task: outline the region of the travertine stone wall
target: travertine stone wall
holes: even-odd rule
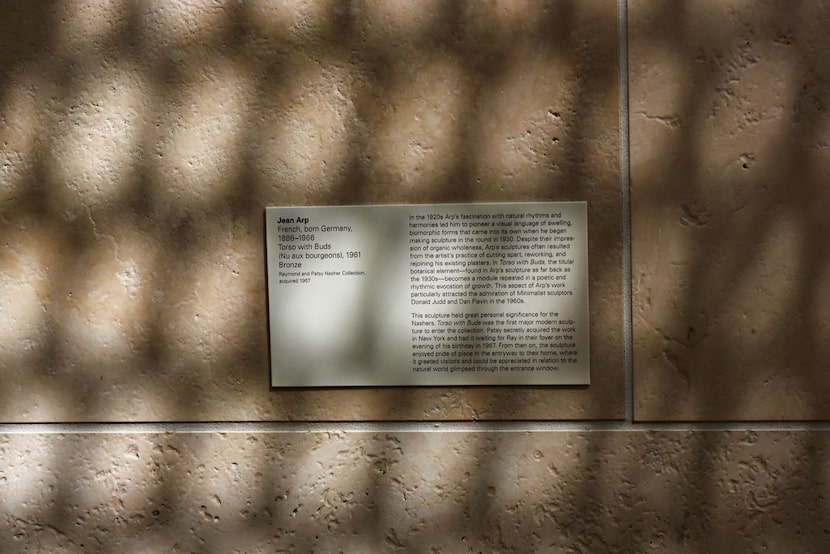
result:
[[[827,492],[827,441],[803,432],[724,432],[521,433],[283,433],[279,434],[79,436],[0,436],[0,452],[10,460],[0,484],[0,506],[14,515],[0,519],[4,551],[83,552],[448,552],[824,552],[830,533]]]
[[[635,349],[635,417],[640,420],[731,420],[826,419],[830,416],[830,269],[830,189],[830,10],[822,2],[728,1],[665,2],[631,1],[630,26],[631,154]]]
[[[0,364],[7,386],[0,389],[0,417],[6,421],[359,420],[623,418],[622,297],[616,4],[607,0],[487,3],[437,2],[312,2],[10,2],[0,25],[3,127],[0,318],[8,339],[0,343]],[[534,200],[589,200],[593,385],[589,389],[491,388],[269,391],[263,222],[264,206]]]
[[[503,0],[497,1],[403,0],[70,0],[55,2],[6,0],[0,16],[0,552],[338,552],[373,551],[458,552],[825,552],[830,541],[828,439],[830,412],[830,256],[826,175],[830,175],[830,5],[786,0]],[[269,386],[263,210],[269,205],[588,200],[592,385],[585,387],[483,387],[272,390]]]

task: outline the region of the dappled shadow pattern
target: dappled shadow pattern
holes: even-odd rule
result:
[[[426,419],[617,417],[621,414],[620,218],[617,157],[617,87],[615,5],[601,0],[487,4],[436,0],[406,9],[300,0],[276,5],[256,1],[205,6],[119,1],[89,9],[50,2],[6,2],[0,26],[0,90],[2,157],[0,165],[0,377],[0,413],[5,421],[115,420]],[[825,433],[631,432],[313,434],[0,435],[0,545],[4,551],[170,551],[387,550],[694,551],[736,550],[819,551],[829,536]],[[577,390],[481,388],[271,391],[268,386],[262,211],[265,205],[497,200],[587,200],[589,211],[593,386]],[[818,172],[826,110],[820,99],[827,76],[802,52],[798,99],[782,106],[799,132],[780,135],[785,165],[767,164],[759,153],[720,143],[725,160],[739,150],[737,175],[766,168],[761,180],[722,179],[704,160],[707,125],[734,125],[721,111],[710,119],[706,108],[731,109],[744,82],[735,76],[759,65],[734,37],[758,37],[762,27],[741,27],[742,15],[727,11],[704,26],[702,56],[654,66],[653,95],[681,91],[678,113],[656,111],[657,96],[634,108],[635,257],[654,248],[660,264],[636,275],[638,415],[701,415],[705,399],[728,414],[750,415],[749,403],[723,401],[747,392],[728,381],[757,345],[773,363],[783,360],[775,344],[731,341],[721,325],[741,291],[729,285],[762,261],[747,242],[778,230],[775,244],[801,282],[778,318],[748,329],[803,333],[803,365],[789,383],[814,407],[807,384],[826,351],[810,334],[826,323],[814,307],[824,284]],[[640,76],[639,56],[671,54],[691,16],[685,3],[665,2],[651,21],[631,30],[648,39],[632,65]],[[650,391],[649,372],[661,361],[688,378],[686,401],[668,379]],[[678,249],[668,226],[640,227],[644,213],[671,220],[696,238]],[[800,160],[812,193],[781,188],[778,178]],[[800,11],[767,1],[756,13],[781,26]],[[804,21],[777,36],[782,50],[826,37],[800,35]],[[642,140],[638,117],[666,133]],[[643,187],[653,175],[670,176],[676,186]],[[663,87],[672,68],[682,75],[675,90]],[[717,361],[686,355],[703,344]],[[721,371],[711,379],[691,373],[711,365]],[[768,293],[766,303],[776,305],[784,296]],[[698,321],[702,299],[714,300]],[[673,160],[670,173],[654,162]],[[738,215],[720,216],[723,205]]]
[[[829,343],[830,264],[827,175],[830,164],[830,116],[827,102],[830,92],[830,8],[818,4],[765,1],[733,8],[730,3],[684,3],[682,9],[670,2],[633,2],[631,22],[631,105],[636,418],[642,420],[667,419],[765,420],[826,418],[830,416]]]
[[[142,435],[0,436],[0,450],[10,462],[4,470],[9,482],[1,481],[0,543],[5,551],[94,552],[132,551],[233,552],[317,552],[392,551],[448,553],[461,551],[556,552],[670,551],[674,552],[777,551],[821,552],[830,534],[830,517],[827,510],[828,478],[812,461],[826,459],[827,442],[814,446],[810,432],[672,432],[652,433],[349,433],[211,434]]]
[[[0,418],[7,421],[72,421],[601,418],[622,418],[621,252],[618,165],[616,6],[603,0],[512,3],[502,6],[439,0],[406,6],[367,2],[222,2],[206,5],[122,0],[96,6],[15,1],[4,4],[0,52],[3,159],[0,192],[0,319],[6,338],[0,346]],[[592,373],[591,388],[446,388],[270,391],[269,387],[262,213],[265,206],[470,201],[587,200],[589,205]]]

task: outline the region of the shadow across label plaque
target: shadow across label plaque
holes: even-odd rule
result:
[[[265,213],[271,353],[271,380],[274,387],[486,385],[564,385],[589,384],[587,209],[586,202],[461,204],[267,208]]]

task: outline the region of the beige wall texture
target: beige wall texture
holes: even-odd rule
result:
[[[344,420],[619,418],[623,417],[621,227],[619,163],[617,14],[614,2],[353,2],[310,0],[306,2],[12,2],[2,23],[3,86],[2,290],[0,298],[7,337],[0,349],[7,386],[0,391],[0,417],[9,421]],[[263,219],[264,206],[520,200],[589,200],[593,385],[589,389],[491,388],[269,391]]]
[[[830,7],[819,1],[761,0],[397,0],[6,1],[0,11],[0,552],[825,552],[830,544],[830,376],[830,188]],[[263,210],[267,206],[552,200],[588,201],[592,385],[585,387],[458,387],[277,390],[269,387]]]

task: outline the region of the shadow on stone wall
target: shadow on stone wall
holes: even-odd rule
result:
[[[824,308],[830,300],[830,248],[827,243],[830,199],[824,188],[830,161],[830,126],[827,99],[830,88],[830,44],[826,31],[830,15],[821,5],[763,1],[738,8],[729,2],[716,5],[637,2],[631,18],[631,100],[633,221],[636,414],[638,420],[782,420],[826,419],[830,413],[830,381],[824,377],[830,358],[830,321]]]
[[[409,8],[318,2],[285,5],[259,2],[198,7],[123,2],[88,10],[74,5],[12,3],[3,38],[5,152],[2,201],[7,324],[12,335],[0,354],[10,386],[3,400],[3,419],[21,421],[344,419],[621,418],[622,348],[619,326],[620,260],[615,9],[604,2],[478,7],[437,0]],[[593,368],[597,383],[589,390],[560,391],[557,413],[550,412],[549,390],[467,389],[279,391],[268,390],[262,212],[267,205],[471,201],[586,200],[590,201]]]
[[[438,552],[474,551],[640,551],[649,549],[678,551],[771,550],[820,551],[830,530],[823,491],[827,483],[814,461],[826,459],[825,446],[812,446],[810,433],[687,432],[469,433],[317,433],[201,434],[7,435],[0,438],[0,452],[14,461],[3,466],[1,543],[5,551],[106,552],[121,550],[207,552],[352,551],[393,550]]]
[[[0,175],[0,318],[2,322],[0,412],[4,421],[203,421],[549,418],[558,409],[549,389],[480,389],[271,391],[268,376],[262,212],[267,205],[472,201],[589,200],[593,361],[602,377],[590,389],[603,391],[613,408],[590,406],[586,396],[569,400],[576,418],[618,418],[622,395],[616,6],[611,2],[535,2],[488,6],[437,0],[406,9],[299,0],[291,4],[231,3],[200,7],[125,1],[87,8],[56,3],[6,2],[0,28],[0,104],[3,118]],[[455,552],[453,545],[487,545],[506,550],[534,546],[591,550],[596,545],[632,550],[687,541],[715,548],[717,517],[731,509],[751,514],[767,505],[749,490],[763,468],[741,466],[745,460],[777,470],[782,479],[762,490],[788,499],[779,509],[815,508],[826,514],[825,500],[808,486],[822,477],[823,446],[797,436],[788,447],[803,464],[763,459],[767,451],[733,450],[724,434],[636,437],[621,433],[557,434],[538,447],[524,434],[471,435],[440,442],[438,435],[336,436],[298,434],[229,435],[15,437],[2,439],[2,452],[24,452],[5,472],[4,533],[66,548],[105,551],[131,544],[205,552],[288,545],[327,548],[385,544],[390,550],[422,543]],[[825,245],[805,230],[824,229],[818,196],[792,190],[770,178],[763,208],[748,209],[741,229],[702,219],[713,209],[692,203],[684,211],[688,225],[701,228],[701,246],[680,268],[685,280],[670,325],[679,325],[687,342],[715,337],[694,320],[720,271],[750,272],[753,233],[764,235],[773,213],[805,211],[783,252],[825,253]],[[682,125],[679,187],[702,202],[693,125]],[[820,313],[810,310],[811,291],[823,287],[816,271],[801,271],[801,294],[781,314],[800,313],[811,330]],[[779,137],[789,164],[804,164],[815,188],[819,173],[799,147],[815,118],[803,117],[798,136]],[[634,208],[661,213],[676,206],[675,189],[660,189]],[[711,265],[711,245],[734,232],[745,238],[716,254],[736,261],[728,267]],[[743,353],[725,338],[716,343],[723,367],[741,366]],[[693,122],[708,106],[691,86],[681,116]],[[827,359],[823,344],[804,337],[805,359]],[[793,534],[773,525],[765,531],[780,544],[800,544]],[[610,526],[620,526],[617,544],[603,534]],[[806,502],[786,498],[785,483]],[[745,198],[739,186],[723,202]],[[769,332],[793,330],[776,320]],[[806,88],[802,109],[815,109]],[[756,504],[732,505],[729,494]],[[730,477],[720,464],[747,473]],[[665,489],[656,473],[670,472]],[[717,303],[728,306],[729,286]],[[671,48],[672,35],[654,47]]]

